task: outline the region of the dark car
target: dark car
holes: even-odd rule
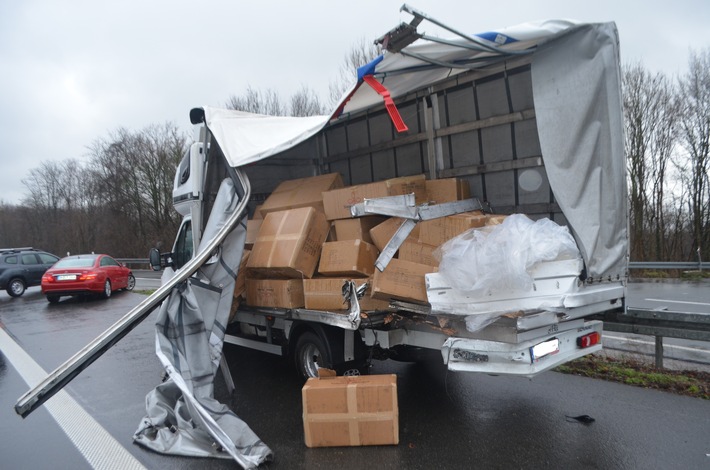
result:
[[[57,303],[61,296],[73,296],[85,294],[98,294],[105,298],[109,298],[113,291],[121,289],[132,290],[135,285],[135,278],[130,269],[118,262],[113,258],[105,254],[86,254],[65,257],[58,261],[42,276],[41,283],[42,290],[50,303]]]
[[[46,270],[59,260],[59,257],[47,252],[42,251],[29,247],[24,248],[16,248],[0,249],[0,290],[4,289],[11,297],[19,297],[24,293],[27,287],[36,286],[40,285],[42,277]]]

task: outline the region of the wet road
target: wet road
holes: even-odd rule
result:
[[[710,464],[710,402],[551,372],[532,380],[446,372],[441,364],[433,362],[421,365],[376,361],[373,373],[397,373],[401,444],[391,447],[308,449],[303,443],[300,388],[302,384],[281,358],[228,345],[225,350],[236,385],[236,392],[228,397],[221,379],[216,384],[216,397],[228,403],[274,451],[276,460],[263,468],[410,468],[708,468]],[[161,456],[133,445],[131,437],[144,414],[144,395],[160,381],[161,368],[155,355],[151,316],[80,375],[65,390],[99,427],[105,429],[122,451],[147,468],[236,468],[233,462]],[[17,300],[0,293],[0,327],[45,371],[53,370],[144,298],[136,293],[118,293],[107,301],[67,299],[51,307],[37,290],[31,289]],[[86,450],[72,442],[47,409],[57,396],[24,420],[13,413],[12,405],[29,387],[20,376],[17,355],[4,345],[0,359],[0,468],[92,468],[117,468],[118,455],[96,465],[96,457],[82,455],[96,450],[105,457],[116,450],[109,446]],[[587,426],[566,417],[587,414],[596,420]]]

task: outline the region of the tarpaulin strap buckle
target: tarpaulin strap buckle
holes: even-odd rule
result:
[[[408,131],[408,129],[395,105],[390,93],[385,86],[375,79],[373,75],[366,75],[362,78],[367,84],[383,97],[386,109],[397,131],[402,132]]]

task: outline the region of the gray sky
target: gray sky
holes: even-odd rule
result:
[[[6,0],[0,3],[0,143],[0,202],[19,203],[27,188],[20,181],[44,161],[62,161],[70,158],[85,159],[88,145],[121,127],[134,130],[169,121],[190,132],[188,113],[191,108],[203,105],[222,106],[231,95],[241,95],[248,87],[276,90],[284,101],[305,84],[327,100],[329,83],[336,79],[346,53],[361,40],[373,40],[411,16],[398,10],[404,1],[380,0],[317,0],[242,2],[234,0],[207,0],[200,2],[180,0],[127,0],[108,2],[92,0]],[[492,2],[452,0],[410,0],[409,5],[454,28],[472,34],[540,19],[567,18],[587,22],[616,21],[620,36],[622,64],[640,62],[651,71],[675,75],[686,71],[689,51],[710,47],[710,4],[707,0],[647,1],[612,0],[580,1],[535,0]],[[431,34],[439,33],[435,27],[424,23],[419,30]]]

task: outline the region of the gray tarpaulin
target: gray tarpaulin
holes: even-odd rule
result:
[[[533,56],[532,69],[533,94],[541,148],[547,173],[555,198],[567,219],[585,260],[588,276],[596,280],[611,278],[625,278],[628,252],[626,181],[623,134],[618,130],[623,128],[619,66],[618,36],[614,23],[578,26],[540,46]],[[575,180],[575,184],[570,184],[570,170],[580,174]]]
[[[248,426],[227,407],[213,398],[213,384],[221,356],[224,336],[232,299],[235,279],[241,258],[246,234],[244,221],[228,235],[216,254],[191,278],[174,289],[161,306],[156,324],[156,352],[170,377],[146,396],[146,414],[134,435],[135,442],[157,452],[176,455],[232,458],[245,468],[252,468],[271,458],[271,451]],[[235,210],[237,199],[233,183],[226,179],[221,186],[206,228],[202,246],[209,241]]]

